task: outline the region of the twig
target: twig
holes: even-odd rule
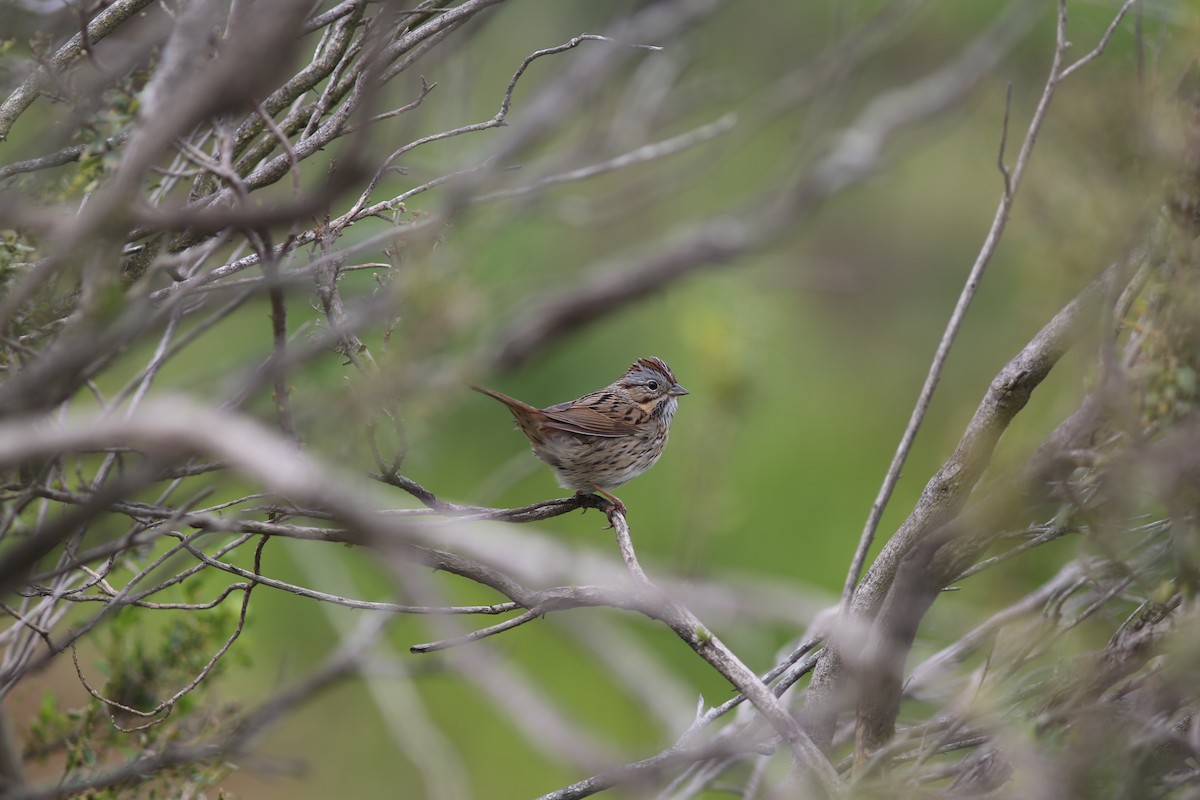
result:
[[[997,564],[1015,557],[1029,550],[1062,537],[1070,533],[1071,529],[1063,526],[1051,524],[1047,526],[1036,535],[1016,546],[1002,553],[978,562],[962,572],[959,576],[954,579],[955,583],[964,580]]]
[[[610,505],[608,501],[594,494],[577,494],[566,497],[548,500],[513,509],[500,509],[456,504],[440,500],[432,492],[411,479],[396,473],[383,473],[373,476],[378,480],[406,491],[436,514],[452,516],[461,521],[481,521],[485,520],[521,523],[545,520],[580,509],[592,508],[606,512]]]
[[[272,695],[240,716],[235,722],[207,741],[194,744],[172,744],[162,749],[148,751],[122,765],[84,773],[37,786],[23,787],[6,793],[6,800],[46,800],[68,797],[124,784],[141,782],[169,768],[204,762],[242,753],[267,729],[330,686],[352,675],[362,667],[368,650],[380,637],[389,617],[382,615],[366,618],[340,648],[319,667],[301,681]]]
[[[412,653],[427,653],[442,650],[480,640],[507,631],[525,624],[543,616],[544,612],[539,608],[530,609],[515,617],[485,628],[476,630],[458,637],[409,646]]]
[[[129,133],[122,133],[107,139],[100,143],[85,144],[70,146],[42,156],[12,163],[0,167],[0,181],[19,174],[38,171],[80,161],[85,155],[97,152],[104,153],[111,152],[128,140]]]
[[[102,9],[81,32],[77,34],[55,52],[47,66],[53,69],[62,69],[85,53],[85,42],[93,44],[104,38],[147,6],[153,0],[116,0]],[[41,82],[49,77],[46,68],[41,67],[29,77],[0,104],[0,141],[5,141],[16,119],[37,99]]]
[[[1010,116],[1013,84],[1010,80],[1006,86],[1004,115],[1001,126],[1001,137],[997,155],[997,166],[1002,175],[1004,183],[1004,197],[1011,197],[1013,192],[1012,177],[1005,162],[1005,158]]]
[[[284,293],[278,282],[279,270],[269,236],[263,230],[251,237],[260,256],[271,307],[272,347],[269,370],[273,373],[273,397],[280,429],[289,441],[299,444],[291,409],[290,395],[285,364],[287,360],[287,311]]]
[[[673,767],[732,755],[747,754],[765,755],[770,753],[770,749],[760,744],[734,739],[721,738],[712,742],[689,746],[676,745],[652,757],[618,767],[541,796],[538,800],[576,800],[594,795],[606,789],[642,780],[665,772]]]
[[[1058,79],[1063,80],[1102,54],[1111,40],[1120,24],[1130,9],[1138,0],[1125,0],[1097,44],[1093,49],[1060,72]],[[1065,20],[1066,7],[1065,0],[1060,0],[1060,13]]]
[[[462,615],[471,614],[492,615],[510,612],[520,607],[512,601],[487,605],[463,606],[426,606],[357,600],[311,589],[258,574],[206,555],[189,544],[185,544],[186,549],[205,564],[256,583],[319,601],[356,609],[420,615]]]
[[[633,546],[628,524],[625,515],[614,509],[609,516],[614,528],[615,535],[622,558],[632,576],[640,583],[646,586],[652,585],[649,579],[639,563]]]
[[[737,127],[737,115],[729,113],[716,120],[674,137],[645,145],[610,159],[592,165],[548,176],[526,185],[498,190],[477,196],[472,202],[480,203],[512,198],[540,191],[565,183],[588,179],[607,172],[625,168],[675,154],[723,135]]]
[[[821,791],[828,794],[836,793],[842,782],[824,754],[766,685],[687,608],[665,596],[650,581],[638,562],[625,516],[616,508],[609,513],[625,563],[636,582],[660,597],[660,610],[654,615],[668,626],[699,655],[742,692],[790,747],[796,764],[802,765],[815,780]]]
[[[553,343],[628,304],[651,295],[698,270],[726,264],[763,249],[796,230],[797,224],[826,200],[872,175],[883,157],[884,147],[900,130],[953,108],[1002,56],[1022,29],[1033,3],[1020,2],[1015,11],[974,42],[953,63],[909,85],[881,95],[868,105],[824,156],[776,193],[733,213],[724,212],[686,230],[674,232],[647,252],[585,268],[588,276],[522,310],[507,328],[492,337],[479,358],[489,371],[512,370],[524,364]]]
[[[979,287],[986,269],[994,255],[1011,214],[1016,192],[1019,187],[1039,132],[1042,126],[1057,84],[1066,49],[1065,32],[1065,10],[1062,10],[1057,30],[1057,42],[1049,74],[1011,174],[1004,170],[1004,191],[983,245],[972,266],[938,345],[917,401],[876,498],[871,508],[843,587],[841,608],[848,610],[878,526],[927,411],[951,348],[964,322],[966,313]],[[1060,8],[1064,8],[1065,0],[1060,0]]]

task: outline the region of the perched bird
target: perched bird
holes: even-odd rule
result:
[[[669,366],[657,357],[639,359],[614,383],[577,399],[540,409],[498,392],[478,386],[470,387],[495,399],[508,407],[521,430],[530,441],[533,454],[553,468],[560,485],[578,493],[595,492],[607,498],[622,515],[626,512],[624,504],[607,490],[619,487],[646,471],[657,462],[667,442],[670,424],[678,406],[678,397],[689,393],[677,381]]]

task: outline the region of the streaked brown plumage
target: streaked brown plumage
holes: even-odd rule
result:
[[[619,487],[652,467],[663,452],[679,397],[689,392],[677,383],[672,370],[661,359],[650,357],[635,361],[622,377],[608,386],[579,398],[540,409],[498,392],[478,386],[470,387],[495,399],[508,407],[521,430],[529,440],[533,454],[554,469],[560,485],[578,492],[597,492],[609,499],[624,514],[625,506],[607,490]]]

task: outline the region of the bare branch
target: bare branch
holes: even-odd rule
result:
[[[104,6],[82,31],[57,50],[48,65],[55,69],[62,69],[78,59],[85,51],[85,46],[103,39],[150,4],[151,0],[117,0]],[[0,141],[6,140],[14,122],[37,98],[42,81],[48,77],[44,69],[40,70],[29,77],[0,104]]]

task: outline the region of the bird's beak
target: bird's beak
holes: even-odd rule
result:
[[[675,383],[667,393],[668,395],[677,397],[689,394],[689,391],[680,385]]]

